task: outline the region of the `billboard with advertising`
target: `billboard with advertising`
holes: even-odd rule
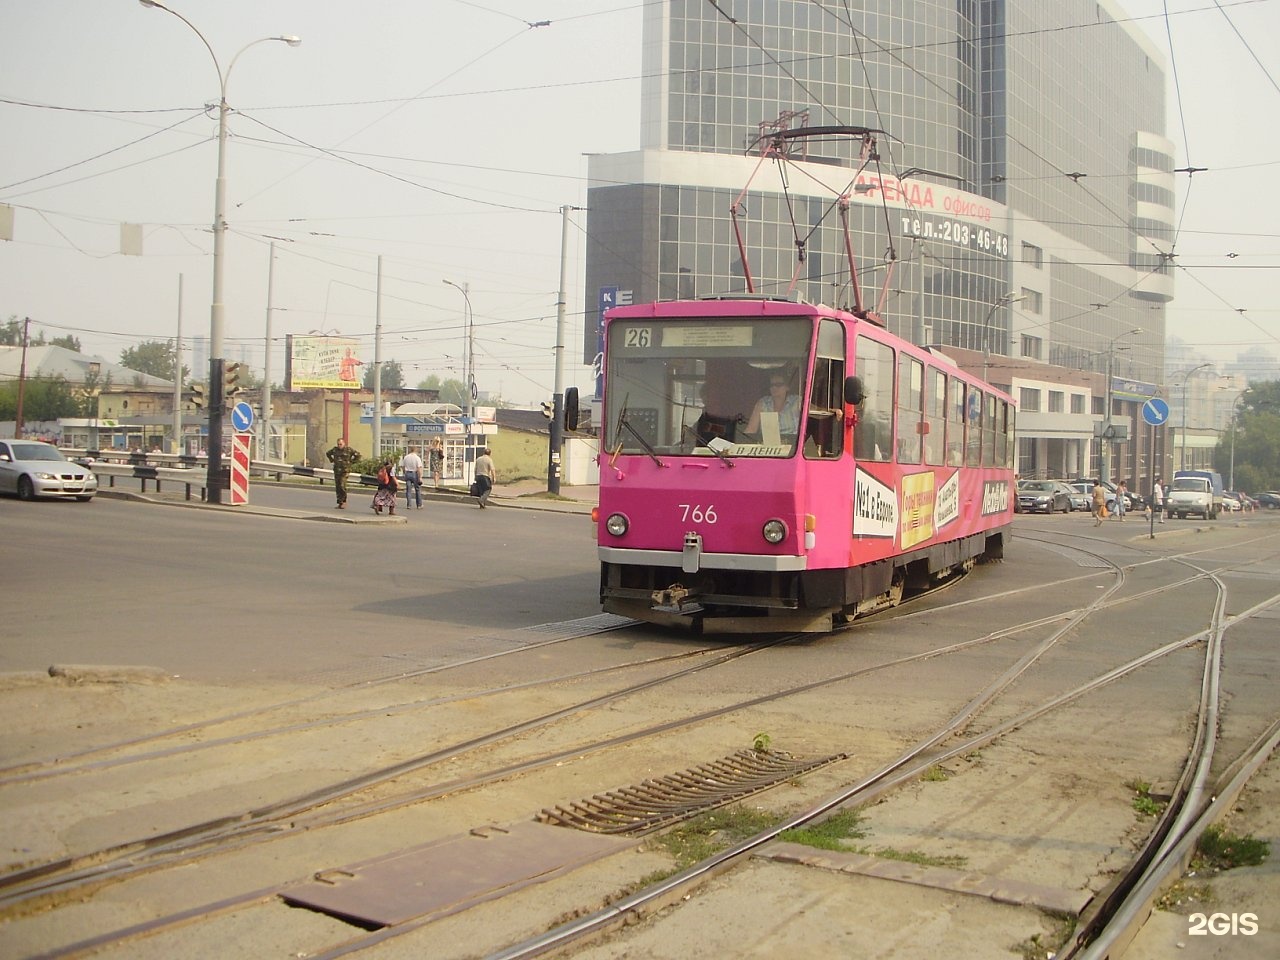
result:
[[[289,391],[311,389],[356,390],[361,388],[363,377],[360,368],[364,362],[358,358],[359,340],[350,337],[309,335],[305,336],[287,336],[286,343],[285,389]]]

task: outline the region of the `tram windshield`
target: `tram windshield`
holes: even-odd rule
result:
[[[802,418],[812,330],[811,319],[738,318],[626,319],[609,324],[606,379],[605,447],[612,452],[676,455],[784,457],[793,455]]]

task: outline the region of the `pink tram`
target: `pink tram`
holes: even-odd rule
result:
[[[612,309],[605,316],[604,382],[597,531],[603,610],[643,620],[721,633],[828,631],[850,618],[898,603],[903,596],[983,560],[1000,559],[1010,533],[1014,500],[1014,405],[1008,395],[962,372],[943,354],[896,338],[868,314],[754,295],[653,303]]]

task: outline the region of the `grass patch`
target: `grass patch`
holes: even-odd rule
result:
[[[1047,957],[1057,956],[1061,949],[1075,934],[1075,918],[1058,914],[1048,914],[1054,926],[1047,934],[1035,934],[1013,947],[1016,954],[1024,960],[1043,960]]]
[[[865,855],[926,866],[933,866],[953,868],[961,868],[967,864],[967,858],[959,855],[948,855],[938,856],[926,854],[919,851],[900,851],[890,848],[881,848],[877,849],[863,848],[856,851]]]
[[[783,819],[780,815],[739,806],[732,806],[706,813],[651,840],[651,848],[663,849],[674,858],[677,872],[776,825]]]
[[[1138,815],[1144,817],[1154,817],[1159,815],[1164,808],[1164,804],[1150,796],[1151,783],[1144,781],[1135,780],[1127,783],[1126,786],[1133,790],[1135,794],[1132,804],[1133,808]]]
[[[780,839],[817,848],[838,851],[847,851],[851,848],[845,842],[849,840],[865,838],[866,832],[859,827],[862,819],[856,811],[842,810],[820,822],[786,830],[780,835]]]
[[[936,856],[916,851],[901,851],[890,848],[874,848],[867,846],[855,846],[849,841],[865,839],[869,834],[861,825],[864,817],[852,810],[841,810],[831,817],[816,823],[787,830],[780,835],[779,839],[816,848],[840,852],[851,852],[874,857],[912,863],[919,865],[959,868],[967,864],[967,858],[958,855]]]
[[[1218,870],[1226,870],[1241,866],[1258,866],[1269,856],[1270,849],[1268,841],[1255,839],[1252,835],[1241,836],[1228,833],[1225,829],[1217,825],[1212,825],[1206,829],[1197,842],[1197,858],[1201,864],[1200,869],[1207,867]]]
[[[921,776],[922,781],[927,782],[942,782],[949,779],[950,773],[940,765],[935,764],[929,767]]]
[[[1185,912],[1191,906],[1206,906],[1215,902],[1210,884],[1202,882],[1193,882],[1185,878],[1177,881],[1168,888],[1155,902],[1156,909],[1168,912]]]

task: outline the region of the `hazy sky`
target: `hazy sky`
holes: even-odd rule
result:
[[[226,91],[233,113],[227,166],[226,357],[263,365],[270,241],[276,241],[271,335],[333,332],[365,338],[365,359],[372,359],[379,257],[382,262],[383,359],[400,361],[410,386],[430,374],[460,375],[464,297],[443,279],[467,285],[474,312],[478,386],[515,401],[540,401],[551,394],[563,205],[585,206],[586,154],[638,148],[641,1],[635,0],[388,0],[360,5],[322,0],[174,0],[169,5],[200,28],[225,71],[245,45],[266,36],[299,35],[303,44],[258,43],[237,59]],[[15,206],[15,241],[0,244],[0,320],[27,316],[50,337],[68,333],[110,360],[143,340],[172,338],[178,325],[180,275],[183,337],[209,334],[217,116],[202,109],[219,95],[214,61],[198,36],[176,16],[129,0],[0,0],[0,201]],[[1125,0],[1121,4],[1172,63],[1167,136],[1177,145],[1178,165],[1209,168],[1180,180],[1177,299],[1171,308],[1170,331],[1222,361],[1255,344],[1280,354],[1280,204],[1272,185],[1280,173],[1280,0]],[[585,211],[571,214],[568,283],[567,383],[588,383],[577,362],[581,327]],[[145,255],[120,256],[120,224],[140,224]],[[282,346],[276,346],[273,379],[281,378]]]

